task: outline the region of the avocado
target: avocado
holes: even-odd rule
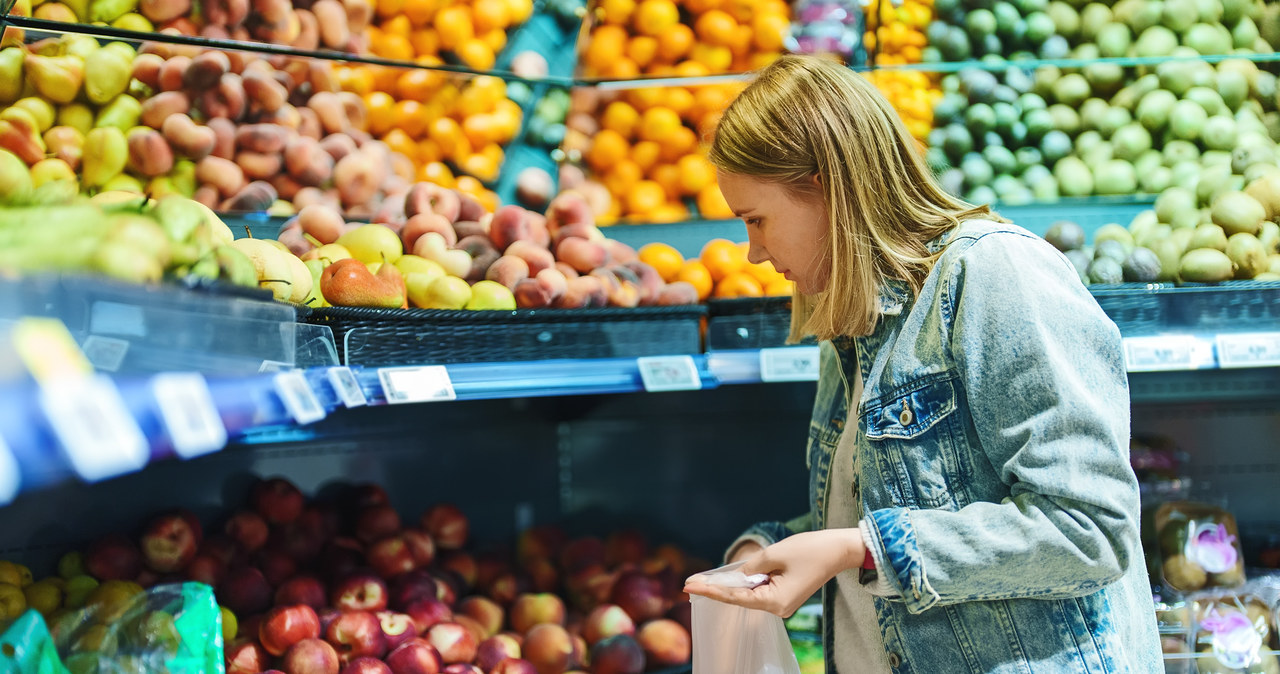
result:
[[[1235,275],[1231,259],[1222,251],[1209,248],[1199,248],[1190,250],[1184,254],[1180,264],[1179,277],[1184,282],[1205,282],[1209,283],[1229,280]]]
[[[968,98],[964,95],[959,93],[947,93],[942,96],[934,107],[934,122],[939,126],[944,126],[960,119],[969,104]]]
[[[973,150],[974,145],[972,136],[966,127],[960,124],[951,124],[946,127],[943,148],[950,160],[954,163],[959,161],[967,154]]]
[[[1080,249],[1085,244],[1085,233],[1082,227],[1076,222],[1063,220],[1053,223],[1046,233],[1044,238],[1057,249],[1064,252]]]
[[[1187,250],[1204,249],[1211,249],[1226,252],[1227,236],[1220,226],[1213,224],[1200,224],[1193,232],[1185,246]]]
[[[1133,162],[1141,155],[1151,149],[1152,143],[1151,135],[1143,125],[1135,122],[1131,122],[1121,127],[1114,132],[1111,137],[1115,157],[1126,161]]]
[[[1132,165],[1128,162],[1120,159],[1112,159],[1102,163],[1095,173],[1095,190],[1098,195],[1123,195],[1135,193],[1137,186],[1137,178]]]
[[[1122,265],[1122,275],[1124,280],[1128,282],[1149,283],[1156,281],[1161,273],[1161,262],[1153,250],[1137,246]]]
[[[1157,198],[1154,205],[1155,212],[1160,222],[1172,224],[1176,214],[1196,210],[1196,197],[1192,191],[1177,187],[1172,187],[1163,191]]]
[[[989,132],[994,130],[996,122],[995,112],[990,105],[979,103],[970,106],[965,113],[965,125],[973,136],[981,136]]]
[[[1214,224],[1221,226],[1228,236],[1239,233],[1258,234],[1267,211],[1260,202],[1243,192],[1227,192],[1218,198],[1213,204],[1211,213]]]
[[[1122,263],[1108,257],[1095,257],[1088,267],[1088,278],[1090,284],[1115,284],[1122,283],[1124,279],[1123,274]]]
[[[987,185],[995,175],[992,167],[983,158],[981,154],[971,153],[962,160],[960,167],[964,174],[966,183],[970,189]]]
[[[1202,106],[1193,101],[1187,100],[1177,101],[1170,114],[1169,121],[1169,129],[1175,139],[1193,141],[1199,138],[1203,126],[1208,119],[1208,115]]]
[[[1269,258],[1260,240],[1251,234],[1241,232],[1231,235],[1228,240],[1225,252],[1234,265],[1236,279],[1251,279],[1261,273],[1268,271],[1269,267]]]
[[[995,75],[985,70],[971,68],[963,71],[959,74],[960,91],[968,96],[971,103],[986,103],[991,101],[999,82]]]
[[[1237,139],[1237,128],[1234,119],[1225,115],[1214,115],[1207,120],[1201,131],[1201,139],[1205,146],[1211,150],[1230,151],[1235,147]]]
[[[1054,167],[1053,172],[1061,194],[1068,196],[1088,196],[1092,194],[1094,189],[1094,179],[1092,173],[1082,160],[1076,157],[1068,156],[1060,159]]]
[[[971,47],[969,38],[964,29],[958,26],[950,26],[944,38],[940,42],[930,44],[936,45],[944,61],[956,62],[968,60],[971,55]]]

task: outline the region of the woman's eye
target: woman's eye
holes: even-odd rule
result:
[[[745,225],[751,226],[758,227],[761,221],[757,218],[749,218],[745,220]]]

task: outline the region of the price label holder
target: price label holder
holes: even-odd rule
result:
[[[97,370],[105,372],[115,372],[120,369],[131,345],[127,340],[97,335],[90,335],[84,341],[81,348],[87,358]]]
[[[1270,333],[1251,333],[1221,334],[1216,337],[1217,357],[1219,368],[1271,367],[1280,366],[1280,331]]]
[[[167,373],[155,376],[152,381],[152,390],[159,408],[161,418],[173,444],[175,452],[182,458],[191,458],[216,451],[224,447],[227,441],[227,432],[214,403],[206,381],[199,373]]]
[[[7,504],[15,498],[19,490],[21,481],[19,464],[4,439],[0,436],[0,505]]]
[[[258,372],[262,373],[285,372],[294,369],[294,365],[290,363],[268,359],[263,361],[260,365]]]
[[[641,357],[636,360],[644,389],[648,392],[658,392],[696,390],[702,389],[702,380],[692,356],[669,356]]]
[[[345,366],[330,367],[326,374],[327,381],[333,388],[339,400],[348,408],[367,405],[367,399],[356,378],[350,368]]]
[[[1122,339],[1127,370],[1133,372],[1175,371],[1196,369],[1194,363],[1194,355],[1196,344],[1195,338],[1186,335],[1176,336],[1131,337]]]
[[[286,409],[299,425],[304,425],[318,421],[325,417],[325,411],[319,402],[300,369],[287,372],[277,373],[274,377],[275,388]]]
[[[71,465],[80,477],[91,482],[138,470],[145,466],[149,458],[149,445],[135,420],[129,412],[115,384],[105,375],[83,378],[65,378],[45,383],[40,390],[40,404]]]
[[[418,366],[414,367],[381,368],[377,372],[388,404],[447,401],[456,400],[456,393],[447,370],[445,366]]]
[[[764,348],[760,350],[760,375],[763,382],[817,381],[819,377],[820,351],[817,346],[794,346],[792,347]]]

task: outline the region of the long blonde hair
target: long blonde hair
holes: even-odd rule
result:
[[[761,71],[724,112],[711,143],[709,159],[721,171],[779,183],[799,192],[822,193],[829,220],[826,253],[818,263],[830,266],[827,288],[813,295],[796,295],[793,304],[791,341],[812,335],[821,340],[870,334],[878,320],[879,292],[888,279],[905,281],[916,296],[939,254],[929,252],[927,243],[973,216],[995,217],[987,206],[975,207],[949,195],[939,187],[897,113],[868,80],[837,63],[818,57],[785,55]]]

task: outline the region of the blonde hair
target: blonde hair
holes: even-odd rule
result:
[[[813,295],[797,295],[793,302],[791,342],[812,335],[821,340],[871,334],[879,317],[879,292],[888,279],[902,280],[917,295],[939,254],[929,252],[927,243],[974,216],[995,217],[988,206],[975,207],[945,193],[938,185],[897,113],[870,82],[842,65],[819,57],[788,55],[762,70],[727,108],[716,129],[708,157],[720,171],[780,183],[799,192],[822,193],[829,223],[826,251],[819,263],[830,266],[826,289]]]

